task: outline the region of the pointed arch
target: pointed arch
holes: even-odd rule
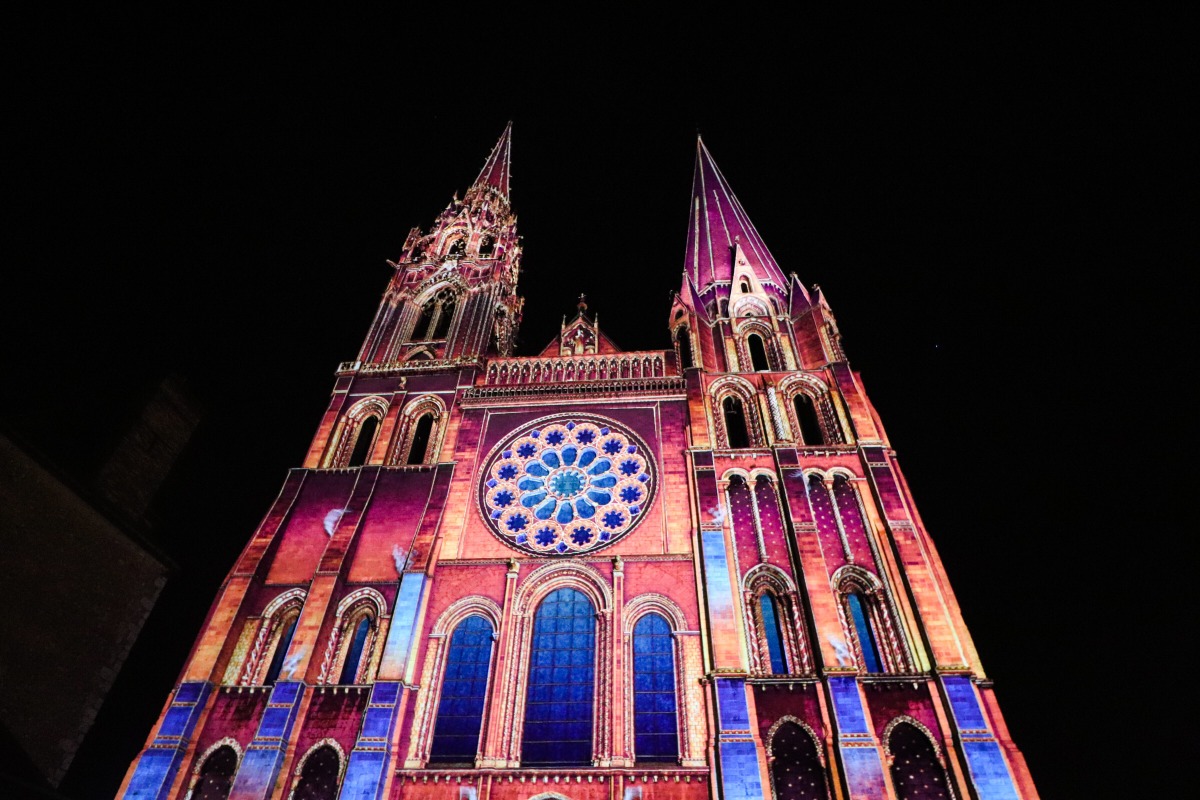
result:
[[[380,396],[368,396],[356,402],[344,413],[334,436],[332,437],[322,467],[335,467],[362,466],[352,463],[356,457],[361,454],[363,464],[368,463],[382,422],[388,410],[388,402]],[[367,438],[360,447],[359,438]],[[369,427],[365,424],[369,420],[373,421]]]
[[[680,372],[698,365],[695,355],[696,351],[693,344],[690,326],[685,323],[677,326],[672,334],[672,338],[676,351],[678,368]]]
[[[324,738],[313,744],[299,760],[294,771],[294,777],[291,790],[288,796],[289,800],[336,800],[344,774],[347,761],[345,751],[334,738]]]
[[[766,746],[770,773],[771,789],[774,800],[827,800],[830,796],[830,789],[821,740],[810,726],[794,716],[784,715],[772,725],[766,737]]]
[[[632,721],[625,729],[624,752],[632,754],[636,761],[679,760],[685,763],[692,757],[689,733],[689,717],[687,687],[700,678],[689,671],[684,655],[683,638],[686,634],[686,617],[678,604],[661,593],[649,592],[634,597],[626,603],[622,623],[625,663],[629,666],[629,688],[625,693],[625,719]],[[666,712],[664,692],[670,692],[674,705],[669,711],[673,714],[674,752],[651,752],[644,735],[639,747],[638,690],[655,694],[652,702],[646,693],[642,702],[642,717],[646,717],[647,704],[652,703],[657,711]],[[666,654],[664,649],[642,644],[640,651],[637,637],[638,625],[653,615],[665,621],[672,642],[670,686],[663,670]],[[668,731],[658,729],[649,732],[652,739],[665,744]],[[646,658],[658,650],[657,663],[644,664]],[[652,672],[639,672],[639,665],[653,667]],[[655,725],[655,721],[643,719],[649,728]],[[666,724],[660,720],[656,723],[660,728]]]
[[[401,411],[397,426],[400,435],[395,437],[391,454],[387,460],[388,464],[394,465],[436,463],[439,456],[448,418],[444,401],[438,395],[426,394],[417,397],[408,402]]]

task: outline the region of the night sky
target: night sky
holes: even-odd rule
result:
[[[1185,470],[1172,444],[1195,420],[1173,412],[1186,383],[1183,327],[1163,301],[1188,292],[1163,244],[1185,217],[1163,200],[1181,179],[1151,167],[1178,113],[1171,56],[1159,51],[1130,70],[1119,54],[1152,41],[1135,22],[1094,33],[1038,23],[1014,35],[979,24],[909,24],[844,37],[738,38],[731,20],[702,31],[679,28],[554,45],[523,43],[519,25],[388,29],[369,37],[240,19],[165,25],[151,35],[110,18],[62,31],[57,20],[29,31],[40,47],[17,65],[17,146],[8,152],[10,253],[0,337],[5,368],[0,423],[68,470],[87,477],[116,442],[153,386],[168,375],[183,376],[205,417],[158,500],[155,538],[177,567],[60,793],[67,798],[110,797],[159,713],[221,580],[313,436],[340,361],[354,359],[409,228],[427,225],[473,179],[508,119],[514,120],[512,195],[525,245],[520,290],[527,300],[517,354],[539,352],[583,291],[603,330],[624,349],[666,348],[669,294],[679,287],[697,130],[785,272],[820,285],[837,315],[848,355],[882,418],[956,592],[1012,732],[1044,797],[1100,797],[1133,780],[1147,798],[1172,774],[1155,748],[1196,755],[1200,741],[1169,713],[1195,702],[1170,696],[1183,666],[1181,634],[1194,641],[1192,520],[1175,516]]]

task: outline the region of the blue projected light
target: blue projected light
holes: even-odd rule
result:
[[[848,594],[847,600],[865,663],[866,670],[870,673],[883,673],[882,667],[873,633],[867,620],[861,599],[857,593]]]
[[[678,757],[674,657],[670,627],[664,618],[655,613],[642,618],[635,627],[633,639],[635,756],[637,761],[675,761]]]
[[[478,749],[493,639],[493,631],[490,623],[483,617],[471,616],[461,622],[455,629],[451,638],[438,712],[430,754],[430,762],[469,764],[473,766]]]
[[[770,658],[771,670],[772,674],[788,674],[777,610],[772,596],[764,593],[760,598],[760,606],[762,614],[763,626]]]
[[[592,736],[595,642],[595,612],[590,600],[577,590],[565,588],[550,593],[540,605],[535,617],[522,750],[522,766],[588,766],[592,760]]]

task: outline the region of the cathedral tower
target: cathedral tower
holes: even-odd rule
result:
[[[608,337],[583,297],[554,340],[534,356],[512,355],[523,307],[517,288],[521,251],[510,196],[510,125],[471,186],[426,228],[410,231],[358,358],[340,364],[329,404],[302,466],[293,470],[225,581],[158,723],[127,774],[121,797],[207,800],[453,798],[460,800],[705,800],[709,798],[1036,798],[1022,758],[1011,742],[945,575],[875,413],[842,350],[835,320],[820,290],[785,276],[704,146],[698,141],[682,286],[669,311],[670,349],[626,352]]]

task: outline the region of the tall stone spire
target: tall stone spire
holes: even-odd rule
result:
[[[504,131],[491,152],[483,168],[471,187],[488,186],[498,191],[505,199],[509,199],[509,191],[511,148],[511,138],[512,122],[509,121]]]
[[[787,280],[720,171],[703,141],[697,136],[697,152],[686,249],[685,273],[702,294],[714,283],[733,281],[736,263],[742,259],[760,282],[773,284],[781,290],[786,290]]]

